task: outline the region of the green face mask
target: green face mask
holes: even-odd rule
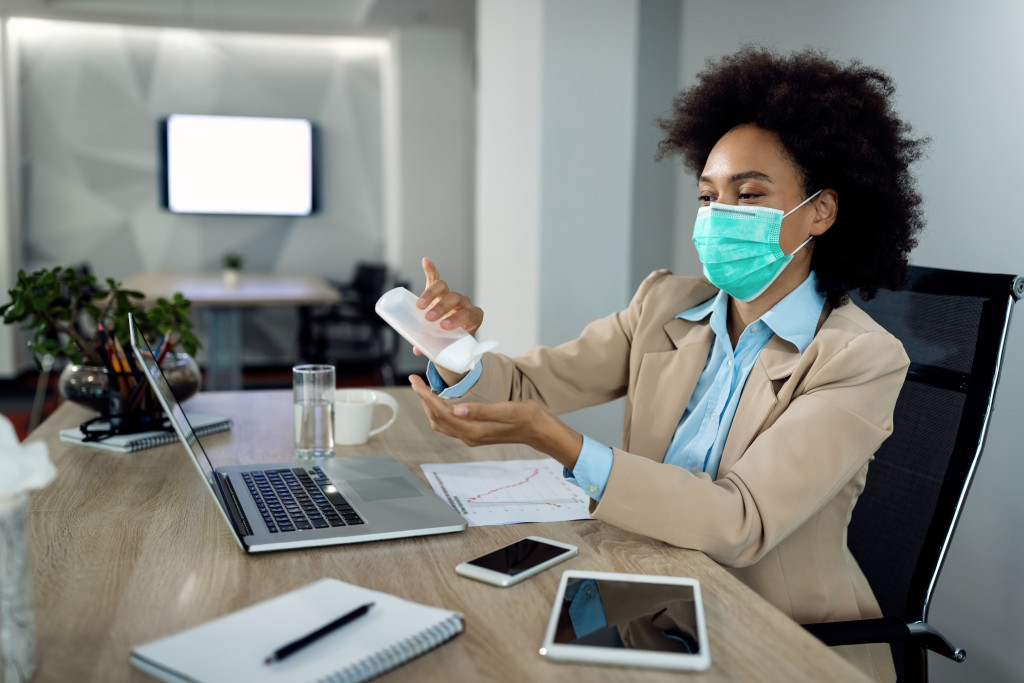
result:
[[[761,295],[777,278],[799,250],[810,241],[810,237],[788,256],[783,252],[779,243],[782,220],[818,195],[819,190],[789,212],[768,208],[713,203],[698,210],[694,228],[693,240],[702,263],[705,277],[714,285],[739,301],[749,302]]]

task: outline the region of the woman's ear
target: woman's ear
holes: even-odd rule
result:
[[[834,223],[836,219],[838,211],[838,193],[833,189],[823,189],[815,201],[815,213],[810,232],[812,236],[819,236],[828,230]]]

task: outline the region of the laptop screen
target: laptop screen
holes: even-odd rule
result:
[[[206,482],[213,489],[212,477],[214,469],[181,405],[174,396],[172,390],[155,358],[154,353],[131,314],[129,314],[129,325],[131,332],[131,344],[137,358],[146,372],[152,387],[177,433],[203,475]],[[214,489],[215,496],[218,492]]]

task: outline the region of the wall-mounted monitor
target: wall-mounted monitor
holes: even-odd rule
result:
[[[274,215],[297,216],[308,215],[317,209],[317,138],[315,125],[304,119],[174,114],[160,121],[160,140],[162,156],[162,204],[172,212],[194,214]]]

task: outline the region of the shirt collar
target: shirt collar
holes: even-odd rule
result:
[[[760,318],[775,334],[796,346],[799,352],[803,353],[814,337],[825,299],[817,290],[817,276],[812,270],[808,277],[796,288]],[[694,322],[701,320],[716,312],[715,318],[724,322],[728,297],[722,290],[716,296],[675,316],[679,318]],[[720,332],[715,328],[716,335]]]
[[[711,311],[721,306],[726,302],[727,296],[724,291],[719,290],[718,295],[679,314],[675,317],[694,322],[701,320],[710,315]]]
[[[817,290],[817,276],[812,270],[807,278],[795,289],[765,314],[761,318],[778,336],[795,345],[800,353],[803,353],[814,337],[819,319],[826,299]]]

